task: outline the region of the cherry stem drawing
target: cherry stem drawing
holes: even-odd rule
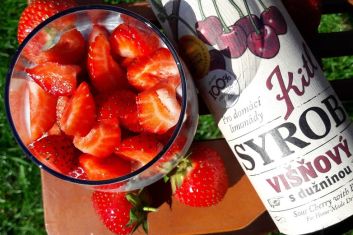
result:
[[[244,17],[244,15],[240,8],[233,0],[229,0],[229,1],[236,10],[238,13],[240,18]]]
[[[252,17],[249,17],[252,25],[254,28],[257,35],[259,35],[261,33],[259,29],[257,27]],[[243,0],[246,10],[248,15],[251,16],[251,12],[248,4],[246,0]]]
[[[229,33],[230,31],[224,20],[220,11],[217,4],[216,0],[212,0],[214,7],[215,7],[216,13],[220,20],[223,28],[223,30],[225,33]]]

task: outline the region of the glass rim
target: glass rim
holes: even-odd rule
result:
[[[100,186],[123,182],[127,181],[140,174],[151,167],[154,164],[167,152],[177,137],[181,129],[186,111],[187,100],[186,77],[182,63],[174,47],[169,39],[159,30],[160,29],[144,17],[127,9],[115,6],[105,5],[85,5],[67,9],[52,16],[42,22],[31,31],[19,46],[12,58],[10,64],[6,77],[5,86],[5,110],[7,119],[10,125],[11,130],[16,141],[27,157],[31,160],[41,169],[43,169],[56,177],[66,181],[83,185],[87,185]],[[172,134],[160,152],[149,162],[128,174],[115,178],[103,180],[84,180],[68,176],[52,169],[37,159],[29,150],[22,141],[16,129],[12,118],[9,100],[9,92],[11,80],[14,69],[23,49],[32,38],[41,30],[50,23],[63,16],[79,12],[89,11],[90,10],[105,10],[127,15],[136,19],[152,30],[167,47],[171,53],[174,59],[179,71],[181,83],[182,96],[181,97],[181,112]]]

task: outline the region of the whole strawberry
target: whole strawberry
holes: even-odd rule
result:
[[[115,234],[124,235],[133,233],[141,224],[146,233],[148,229],[147,221],[147,210],[152,208],[144,208],[142,202],[140,198],[140,194],[135,193],[117,192],[109,192],[95,191],[92,195],[92,200],[93,206],[96,212],[99,216],[101,220],[108,229]]]
[[[220,155],[212,148],[201,145],[195,145],[191,150],[191,154],[180,162],[178,166],[175,174],[171,176],[172,188],[176,199],[182,203],[194,207],[207,207],[215,205],[223,199],[227,191],[228,185],[228,178],[224,163]]]
[[[48,18],[66,9],[77,6],[76,2],[73,0],[62,0],[58,1],[54,0],[34,0],[31,4],[26,7],[24,11],[23,11],[19,20],[17,37],[20,44],[24,39],[35,27]]]

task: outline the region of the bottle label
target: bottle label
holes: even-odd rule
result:
[[[324,76],[319,65],[299,33],[280,1],[236,1],[193,0],[175,1],[167,0],[161,1],[149,0],[167,34],[178,45],[180,53],[189,66],[201,95],[214,115],[221,131],[280,231],[287,234],[301,234],[319,230],[339,222],[353,214],[353,126],[343,107],[332,88]]]

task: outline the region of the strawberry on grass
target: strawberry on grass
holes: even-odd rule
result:
[[[110,53],[110,45],[107,37],[104,34],[100,33],[94,37],[94,41],[89,44],[87,64],[88,71],[93,85],[99,92],[103,93],[110,92],[116,89],[126,87],[127,83],[126,79],[126,75],[120,65],[115,61]]]
[[[181,111],[181,107],[176,97],[176,93],[175,88],[167,83],[161,83],[150,89],[139,93],[136,99],[138,115],[139,122],[145,132],[151,133],[162,134],[166,133],[169,129],[175,126],[178,121]]]
[[[183,159],[178,165],[175,171],[170,178],[175,198],[180,202],[186,205],[194,207],[207,207],[215,205],[221,201],[227,192],[228,186],[228,176],[222,159],[218,152],[211,148],[201,144],[191,147],[191,153],[188,157]]]
[[[113,153],[116,147],[120,144],[121,138],[121,131],[119,125],[118,119],[110,119],[108,120],[103,120],[96,122],[92,128],[87,135],[83,136],[75,136],[73,142],[76,147],[84,153],[87,153],[102,158],[107,157]]]
[[[49,94],[42,89],[39,85],[32,81],[28,81],[29,92],[30,116],[30,127],[31,139],[32,141],[36,140],[45,134],[52,127],[56,120],[56,106],[57,98]]]
[[[34,156],[41,162],[50,168],[63,174],[67,174],[68,173],[78,166],[78,160],[77,151],[73,145],[70,139],[63,135],[49,135],[38,140],[33,143],[29,146],[29,149]]]
[[[82,82],[78,87],[73,95],[65,106],[63,111],[58,110],[59,116],[61,116],[59,123],[60,128],[65,134],[75,136],[83,136],[87,134],[91,129],[95,122],[96,118],[96,113],[95,102],[93,97],[86,82]]]
[[[180,76],[179,71],[173,56],[170,51],[166,48],[159,48],[150,56],[137,59],[128,66],[127,77],[129,83],[137,89],[141,91],[149,89],[156,85],[160,82],[167,82],[171,84],[176,88],[180,83]]]
[[[40,64],[35,67],[26,69],[27,74],[47,92],[52,95],[56,96],[67,95],[72,95],[76,88],[77,80],[77,76],[81,69],[79,66],[73,65],[62,65],[57,63],[51,62],[45,62],[47,63]]]
[[[73,0],[62,0],[58,1],[54,0],[35,0],[29,5],[28,5],[22,13],[19,20],[18,26],[18,30],[17,34],[18,42],[21,43],[24,39],[35,27],[48,18],[66,9],[77,6],[76,2]]]

